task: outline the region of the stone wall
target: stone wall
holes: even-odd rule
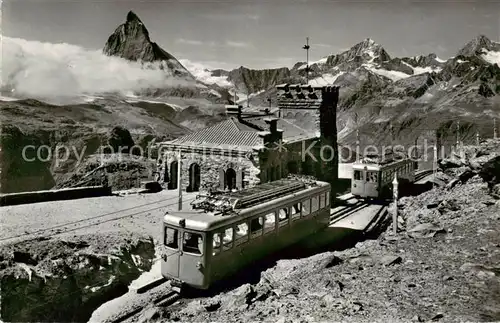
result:
[[[182,158],[181,167],[181,177],[183,190],[192,191],[192,185],[195,180],[193,177],[193,164],[199,165],[199,191],[206,191],[210,189],[219,190],[224,188],[224,176],[228,176],[227,173],[229,169],[233,169],[237,177],[236,184],[237,188],[242,188],[257,185],[260,181],[260,171],[258,167],[258,157],[257,153],[245,154],[234,152],[231,154],[223,154],[191,151],[184,149],[181,154]],[[162,158],[162,162],[160,166],[160,183],[171,189],[176,188],[175,184],[172,186],[178,180],[170,178],[173,172],[176,177],[176,165],[174,162],[178,160],[178,151],[170,150],[165,150]],[[172,171],[172,166],[175,166],[175,171]]]
[[[34,203],[63,200],[77,199],[112,195],[111,187],[101,186],[92,186],[88,187],[68,188],[63,189],[28,192],[12,193],[0,196],[0,206],[14,205]]]

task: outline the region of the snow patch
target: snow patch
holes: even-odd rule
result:
[[[443,63],[447,61],[436,56],[435,60],[438,62]]]
[[[20,99],[9,97],[4,96],[0,96],[0,101],[16,101],[20,100]]]
[[[325,74],[320,77],[314,79],[309,81],[309,84],[313,86],[324,86],[333,84],[339,76],[340,76],[345,73],[343,72],[340,73],[335,75],[329,74]]]
[[[316,64],[318,65],[322,65],[326,64],[328,57],[324,57],[319,60],[315,61],[309,63],[309,66]],[[305,69],[307,67],[307,63],[302,65],[297,69],[300,70]]]
[[[492,64],[496,64],[500,65],[500,52],[484,50],[483,48],[482,54],[482,58],[487,61],[487,62]]]
[[[435,72],[437,73],[441,71],[443,69],[441,68],[423,67],[414,67],[413,70],[415,75],[426,73],[430,73]]]
[[[213,89],[212,89],[208,92],[211,94],[220,98],[223,96],[220,94],[220,93]]]
[[[397,71],[393,71],[382,69],[378,69],[368,64],[363,64],[364,67],[373,72],[382,76],[384,76],[392,80],[393,81],[397,81],[408,77],[411,76],[407,74],[402,72]]]
[[[29,281],[33,280],[32,279],[32,270],[27,264],[23,263],[18,263],[19,266],[25,270],[29,277]]]
[[[189,60],[185,59],[180,59],[181,64],[192,74],[200,81],[206,84],[212,84],[220,86],[225,88],[235,86],[230,82],[229,82],[226,76],[213,76],[212,73],[213,68],[200,63],[193,62]]]

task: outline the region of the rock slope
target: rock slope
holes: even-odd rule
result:
[[[389,229],[376,240],[368,240],[358,243],[354,248],[341,251],[321,253],[308,258],[298,259],[283,259],[260,274],[261,278],[211,296],[187,300],[175,307],[165,309],[152,307],[141,320],[145,322],[147,317],[154,317],[159,320],[180,321],[218,321],[222,318],[227,322],[256,321],[291,322],[343,321],[369,322],[410,321],[416,322],[431,321],[453,322],[458,321],[498,321],[500,317],[500,240],[497,233],[500,228],[500,200],[489,194],[488,184],[478,175],[488,162],[493,162],[500,152],[500,141],[485,144],[467,159],[468,163],[481,165],[476,173],[466,179],[461,175],[464,171],[471,170],[470,166],[458,172],[450,172],[450,168],[443,169],[439,176],[446,183],[418,196],[401,198],[398,204],[400,232],[395,236]],[[494,175],[500,176],[499,168]]]

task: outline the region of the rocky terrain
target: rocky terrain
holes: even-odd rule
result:
[[[87,236],[79,236],[67,239],[43,238],[5,247],[0,250],[2,298],[1,316],[4,321],[87,321],[96,306],[126,292],[129,284],[143,272],[151,268],[155,252],[154,244],[151,239],[122,233],[117,235],[103,234],[94,234]]]
[[[389,227],[380,237],[357,243],[354,248],[331,252],[324,252],[302,259],[281,259],[269,264],[259,275],[260,269],[248,270],[258,279],[243,278],[243,283],[212,294],[183,300],[172,307],[165,309],[152,306],[139,318],[138,322],[177,321],[219,321],[223,317],[225,322],[257,321],[290,322],[344,321],[368,322],[409,321],[417,322],[432,321],[452,322],[461,321],[500,321],[500,239],[498,235],[500,228],[500,196],[497,191],[500,186],[500,141],[489,140],[478,147],[468,147],[464,159],[457,156],[442,161],[436,187],[418,196],[401,198],[398,202],[399,233],[395,236]]]

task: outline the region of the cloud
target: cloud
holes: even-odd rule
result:
[[[203,14],[202,17],[212,20],[225,21],[231,21],[250,20],[256,21],[260,20],[260,16],[255,14]]]
[[[225,67],[228,71],[235,67],[230,67],[226,64],[218,62],[193,62],[189,60],[185,59],[181,59],[180,61],[197,79],[206,84],[216,84],[222,87],[233,87],[233,84],[227,80],[227,77],[221,76],[212,76],[212,72],[209,70],[212,70]]]
[[[181,38],[179,39],[177,39],[176,42],[177,43],[189,45],[200,46],[206,44],[203,41],[193,40]]]
[[[226,46],[230,47],[239,48],[246,48],[251,47],[251,45],[250,43],[242,42],[230,41],[226,41]]]
[[[318,43],[314,44],[311,44],[311,47],[315,47],[328,48],[332,48],[333,46],[328,44]]]
[[[1,85],[4,90],[14,89],[18,96],[35,98],[68,97],[86,94],[95,94],[109,92],[117,92],[125,94],[150,88],[162,88],[172,86],[194,86],[193,82],[180,79],[174,77],[166,71],[160,69],[160,63],[142,64],[138,62],[131,62],[121,58],[105,56],[100,50],[88,50],[78,46],[63,43],[59,44],[46,43],[2,36],[3,54],[0,72],[3,76]]]

